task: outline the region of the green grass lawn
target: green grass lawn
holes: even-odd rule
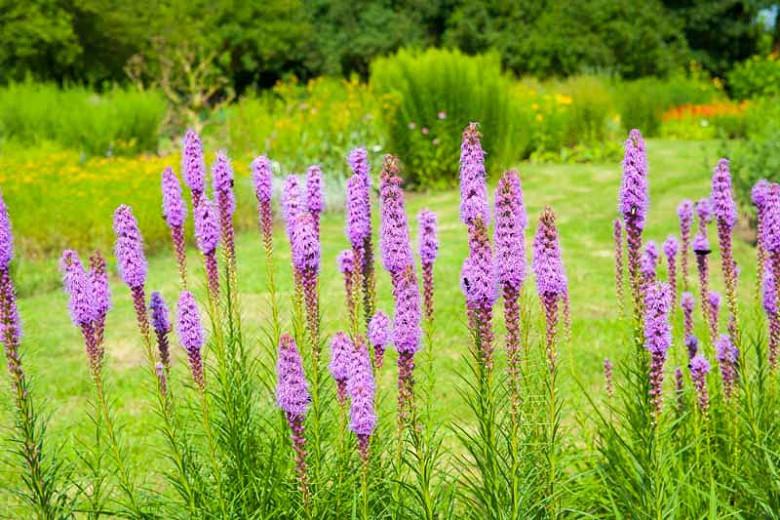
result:
[[[572,300],[573,330],[571,342],[561,346],[563,413],[569,428],[579,428],[576,418],[589,412],[581,389],[597,392],[602,384],[601,366],[605,355],[618,359],[629,330],[619,315],[615,299],[612,234],[621,169],[618,164],[578,165],[520,165],[530,225],[527,235],[528,257],[538,214],[548,204],[557,212]],[[49,441],[62,445],[62,453],[71,455],[84,443],[89,443],[92,428],[87,416],[92,387],[79,334],[71,324],[62,290],[26,297],[19,302],[24,331],[23,350],[25,368],[32,378],[36,398],[45,400],[45,409],[51,416]],[[464,406],[455,390],[469,339],[464,319],[463,302],[458,280],[467,245],[463,226],[458,219],[459,195],[454,191],[410,195],[408,204],[411,217],[425,206],[439,214],[441,253],[436,268],[436,319],[434,363],[437,380],[435,403],[443,420],[463,417]],[[107,377],[119,422],[133,454],[133,463],[140,474],[156,475],[166,467],[159,450],[142,347],[136,328],[128,291],[114,276],[113,292],[114,306],[107,323]],[[671,233],[677,233],[676,206],[682,198],[698,199],[708,194],[711,170],[717,160],[715,142],[649,141],[651,208],[645,237],[660,243]],[[238,240],[239,276],[245,336],[259,355],[262,329],[270,313],[264,279],[264,260],[257,232],[242,233]],[[327,213],[322,224],[323,250],[321,289],[324,331],[328,336],[345,327],[342,281],[336,267],[336,255],[347,245],[342,214]],[[169,253],[150,258],[149,290],[161,290],[170,304],[176,300],[178,288],[175,263]],[[745,306],[752,300],[754,273],[753,247],[746,240],[737,240],[736,257],[741,269],[741,292]],[[285,319],[289,322],[290,272],[288,247],[280,227],[275,241]],[[13,471],[5,467],[0,475],[0,504],[10,504],[9,489],[20,485]],[[379,268],[379,307],[392,313],[388,276]],[[379,387],[386,393],[394,392],[394,355],[390,354]],[[532,278],[525,285],[526,303],[538,315]],[[179,382],[186,379],[184,357],[176,347],[176,377]],[[11,425],[10,400],[6,400],[0,420],[3,427]],[[200,260],[192,250],[189,257],[191,271],[200,278]],[[678,322],[673,362],[683,358]],[[719,266],[713,268],[717,290],[722,290]],[[394,397],[384,400],[388,413],[392,411]],[[533,327],[531,344],[535,346],[539,327]],[[272,395],[268,395],[262,406],[272,406]],[[102,225],[110,231],[110,220]],[[499,337],[504,328],[497,324]],[[158,189],[156,182],[147,189]]]

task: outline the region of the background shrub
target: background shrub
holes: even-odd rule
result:
[[[403,50],[393,56],[377,60],[372,66],[371,85],[378,95],[391,97],[390,108],[382,111],[387,131],[388,147],[391,152],[403,158],[407,165],[408,181],[411,185],[430,186],[452,186],[458,178],[457,171],[451,166],[458,163],[460,134],[466,121],[480,121],[484,136],[483,142],[491,172],[506,166],[525,155],[531,141],[529,112],[517,109],[510,94],[511,80],[502,74],[499,60],[497,55],[466,56],[458,51],[432,49],[423,52]]]
[[[776,55],[771,55],[766,57],[756,56],[736,65],[728,75],[729,86],[733,96],[738,99],[745,99],[757,97],[780,96],[780,61]]]
[[[158,135],[166,114],[166,104],[158,92],[115,88],[100,95],[82,87],[70,87],[62,89],[53,84],[25,82],[6,86],[0,90],[0,139],[28,145],[36,145],[44,141],[50,141],[91,155],[131,154],[157,151]]]

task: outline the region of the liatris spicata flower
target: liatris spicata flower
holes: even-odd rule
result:
[[[605,389],[608,397],[612,398],[614,394],[613,377],[613,364],[609,358],[605,358],[603,363],[603,367],[605,382]]]
[[[671,306],[671,291],[668,284],[661,282],[657,282],[646,287],[645,298],[645,308],[644,327],[645,347],[651,355],[650,374],[650,396],[656,418],[660,414],[662,402],[663,369],[668,349],[670,348],[672,340],[669,318]]]
[[[102,347],[106,316],[111,307],[111,295],[105,258],[99,252],[95,251],[90,257],[90,269],[88,275],[91,285],[94,313],[95,311],[94,324],[95,341],[102,354]]]
[[[314,165],[309,168],[307,172],[306,195],[306,204],[308,212],[312,215],[317,235],[319,238],[319,230],[320,216],[325,207],[324,200],[322,182],[323,184],[322,172],[319,166]]]
[[[369,322],[368,331],[368,340],[374,350],[374,363],[377,370],[383,366],[384,352],[390,340],[390,319],[383,311],[378,310]]]
[[[337,332],[331,340],[331,356],[328,368],[331,375],[337,384],[337,396],[339,404],[343,405],[346,403],[347,391],[347,383],[350,372],[350,367],[352,360],[353,351],[355,347],[347,334],[343,332]]]
[[[757,271],[758,275],[757,280],[763,281],[763,273],[766,266],[766,252],[761,240],[763,233],[763,224],[767,195],[770,188],[770,183],[764,179],[760,179],[753,187],[751,191],[751,200],[756,209],[756,214],[757,228],[756,232],[757,258]]]
[[[707,376],[711,368],[709,363],[705,357],[701,355],[697,355],[690,360],[689,367],[692,381],[696,391],[699,410],[706,415],[709,405],[709,397],[707,387]]]
[[[645,249],[640,260],[640,271],[642,275],[642,281],[646,284],[653,283],[656,279],[656,269],[659,256],[659,252],[655,242],[651,240],[647,242]]]
[[[423,291],[424,313],[426,320],[433,320],[434,305],[433,303],[434,289],[433,267],[438,253],[439,244],[437,234],[437,219],[436,214],[429,210],[423,210],[418,214],[419,232],[419,253],[421,262]]]
[[[256,196],[258,203],[258,219],[267,259],[271,257],[273,249],[272,246],[273,224],[272,201],[272,172],[271,163],[267,156],[261,155],[254,159],[251,165],[253,182]]]
[[[713,291],[709,291],[707,302],[709,307],[710,317],[709,321],[711,329],[710,333],[713,337],[717,336],[719,328],[719,315],[720,311],[721,297],[719,293]]]
[[[364,464],[368,462],[368,453],[370,438],[374,431],[377,419],[374,402],[375,396],[375,385],[369,353],[361,336],[358,336],[356,347],[352,350],[347,389],[351,401],[350,412],[350,430],[357,436],[359,453]]]
[[[762,283],[763,294],[762,303],[767,316],[769,327],[768,356],[770,368],[775,369],[777,365],[778,351],[778,347],[780,344],[780,316],[778,312],[775,280],[771,268],[767,267],[764,271],[763,284]]]
[[[197,245],[204,258],[204,262],[210,298],[214,301],[217,301],[219,293],[219,274],[216,255],[216,250],[219,242],[220,234],[220,230],[218,222],[218,212],[213,202],[204,196],[200,204],[195,210],[195,232]]]
[[[180,295],[177,306],[176,323],[176,330],[179,341],[187,354],[193,379],[201,391],[205,391],[205,378],[201,353],[202,348],[205,342],[205,337],[197,304],[193,295],[185,289]]]
[[[362,203],[358,205],[358,209],[363,212],[366,228],[362,244],[360,258],[362,286],[364,299],[364,310],[367,322],[373,314],[375,305],[375,289],[374,256],[372,240],[371,211],[370,195],[371,179],[366,149],[356,148],[349,153],[348,162],[354,178],[359,178],[363,182],[353,181],[362,186],[358,191],[364,199]],[[358,244],[352,242],[354,248]]]
[[[283,220],[285,224],[287,235],[291,243],[295,220],[302,210],[302,196],[300,190],[299,180],[297,176],[293,175],[289,175],[284,181],[281,197],[281,209]]]
[[[130,207],[125,205],[119,205],[114,214],[113,228],[116,237],[115,246],[115,254],[121,278],[131,290],[138,325],[147,347],[147,356],[151,359],[152,355],[151,348],[151,340],[149,334],[149,322],[146,307],[144,284],[147,276],[147,263],[144,252],[143,240],[136,220]]]
[[[701,307],[704,319],[712,331],[711,313],[709,307],[706,303],[709,296],[709,275],[708,256],[711,252],[706,235],[700,232],[696,236],[693,243],[693,248],[697,262],[697,267],[699,278]],[[711,336],[711,341],[714,341],[714,336]]]
[[[773,183],[766,190],[761,241],[767,253],[775,283],[775,294],[780,296],[780,185]]]
[[[481,146],[477,123],[470,123],[463,132],[460,161],[460,179],[461,201],[460,212],[461,220],[467,225],[473,225],[477,219],[481,219],[486,227],[489,223],[489,209],[486,180],[487,176],[484,163],[485,154]]]
[[[413,259],[409,236],[409,229],[405,210],[404,195],[401,185],[401,179],[398,175],[398,160],[391,155],[386,155],[381,176],[380,191],[381,212],[380,235],[380,248],[384,267],[390,273],[392,278],[396,278],[408,268],[413,266]]]
[[[355,281],[355,258],[353,250],[344,250],[337,256],[338,267],[344,279],[345,295],[345,300],[351,324],[353,328],[357,327],[357,323],[354,279]]]
[[[347,222],[346,233],[354,251],[357,249],[362,250],[365,240],[370,233],[370,211],[368,193],[368,187],[364,178],[354,175],[347,180],[347,189],[346,208]]]
[[[707,235],[707,225],[711,222],[713,217],[711,200],[708,198],[703,198],[696,202],[695,208],[697,213],[698,221],[698,234]]]
[[[698,339],[693,335],[689,335],[685,337],[684,342],[689,359],[691,359],[697,354],[698,350]]]
[[[736,346],[732,342],[728,334],[722,334],[715,343],[716,354],[716,358],[719,364],[721,374],[723,383],[724,393],[727,399],[731,398],[736,383],[739,352]]]
[[[493,360],[492,308],[498,296],[496,279],[489,236],[485,224],[478,217],[470,227],[469,242],[470,255],[465,259],[461,276],[462,288],[465,296],[469,322],[475,334],[482,357],[482,361],[488,371],[492,370]]]
[[[316,363],[319,357],[319,314],[318,279],[321,250],[312,215],[308,213],[301,213],[296,218],[292,247],[292,259],[296,274],[296,278],[300,280],[303,292],[307,321],[307,325],[314,357]]]
[[[405,424],[414,406],[413,376],[414,364],[414,356],[419,349],[422,331],[420,327],[421,317],[419,288],[416,275],[412,266],[408,266],[397,278],[394,289],[395,313],[392,335],[395,347],[399,354],[398,359],[398,417],[400,425]]]
[[[622,316],[624,305],[624,280],[623,247],[623,228],[621,220],[615,219],[613,223],[613,236],[614,246],[615,268],[615,278],[616,294],[620,311]]]
[[[221,151],[217,154],[215,162],[212,167],[214,197],[215,197],[219,214],[219,219],[221,231],[221,237],[224,244],[229,266],[234,267],[235,257],[235,236],[233,222],[233,217],[236,207],[235,197],[233,189],[234,179],[232,167],[229,159],[224,151]]]
[[[9,269],[10,263],[13,258],[14,251],[13,246],[13,237],[11,229],[10,219],[8,213],[7,207],[1,195],[0,196],[0,271],[5,271]]]
[[[84,341],[90,368],[93,376],[97,376],[102,362],[100,348],[95,339],[95,325],[96,311],[94,303],[94,295],[90,278],[85,270],[77,253],[71,250],[65,250],[60,261],[60,269],[63,275],[63,284],[65,291],[69,298],[69,310],[73,324],[81,331]]]
[[[277,379],[276,398],[279,408],[284,412],[291,431],[291,439],[295,454],[296,468],[304,504],[308,504],[308,487],[306,473],[306,459],[304,427],[304,419],[311,400],[308,388],[308,384],[305,378],[300,354],[293,338],[287,334],[282,334],[279,341],[279,352],[277,364]]]
[[[680,224],[681,252],[681,265],[683,286],[683,290],[688,291],[689,267],[688,261],[691,242],[691,232],[693,220],[694,204],[691,200],[685,200],[682,201],[677,210]]]
[[[716,218],[719,244],[721,252],[721,260],[726,289],[726,297],[729,310],[729,319],[728,326],[733,342],[738,342],[738,315],[737,286],[737,267],[733,256],[732,233],[737,221],[737,208],[733,197],[731,176],[728,159],[721,159],[715,169],[712,179],[712,192],[711,197],[714,214]]]
[[[163,216],[171,232],[171,236],[180,276],[183,288],[187,286],[186,273],[186,253],[185,248],[184,225],[186,217],[186,205],[182,198],[181,188],[178,180],[172,169],[169,167],[163,171],[162,180]]]
[[[160,360],[167,371],[170,367],[170,356],[168,335],[171,329],[168,310],[167,306],[162,296],[159,292],[156,291],[151,293],[150,304],[150,308],[152,319],[152,325],[157,339],[157,343]]]
[[[675,392],[677,399],[677,410],[678,416],[681,416],[684,411],[685,407],[684,392],[684,379],[682,370],[679,366],[675,368],[674,374],[675,388]]]
[[[628,270],[637,320],[641,319],[640,309],[642,305],[640,267],[640,259],[642,244],[642,234],[649,205],[647,160],[646,155],[645,144],[639,131],[635,129],[630,132],[625,144],[624,160],[622,164],[623,174],[619,197],[618,209],[623,219],[627,240],[627,256]]]
[[[190,129],[185,134],[183,142],[182,165],[183,176],[186,184],[192,193],[193,207],[198,207],[205,190],[205,179],[206,169],[202,146],[200,138],[196,132]]]
[[[155,373],[157,377],[158,383],[158,389],[161,395],[166,399],[168,395],[168,386],[167,379],[166,370],[162,362],[157,362],[155,366]]]
[[[22,401],[27,398],[25,378],[19,353],[19,346],[21,338],[21,325],[18,313],[14,284],[10,276],[10,263],[13,258],[13,238],[10,220],[4,199],[0,195],[0,340],[3,344],[7,362],[7,367],[16,391],[16,400],[17,408],[21,411],[23,406]]]
[[[698,343],[693,332],[693,313],[695,302],[693,295],[689,292],[682,292],[680,304],[683,311],[684,325],[684,340],[690,359],[697,353]]]
[[[555,216],[551,208],[546,207],[540,217],[538,226],[533,245],[533,260],[532,265],[536,278],[537,292],[545,312],[546,326],[546,348],[549,370],[554,369],[557,355],[555,347],[556,332],[559,316],[559,302],[563,302],[568,292],[567,281],[562,261]]]
[[[667,268],[668,282],[671,288],[673,301],[673,305],[677,300],[677,281],[676,258],[679,247],[677,239],[673,236],[669,236],[663,244],[663,250],[667,260]]]

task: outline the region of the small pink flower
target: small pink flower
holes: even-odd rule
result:
[[[439,120],[443,120],[447,118],[447,114],[445,111],[442,111],[438,112],[437,116]]]
[[[423,127],[421,130],[421,133],[424,135],[428,135],[430,131],[429,130],[427,127]]]

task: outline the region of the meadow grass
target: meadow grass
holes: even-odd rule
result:
[[[616,215],[616,201],[621,172],[619,163],[580,165],[520,165],[531,230],[535,230],[538,214],[546,204],[556,209],[571,294],[573,326],[571,343],[561,345],[559,382],[563,401],[563,422],[566,429],[582,429],[582,436],[590,437],[593,424],[584,420],[592,411],[583,392],[602,393],[602,363],[605,356],[616,357],[630,345],[628,323],[620,318],[615,298],[611,224]],[[68,319],[65,293],[58,289],[23,297],[19,303],[24,329],[23,354],[37,397],[46,397],[45,409],[51,416],[50,439],[66,453],[78,452],[94,432],[87,417],[91,383],[80,337]],[[467,250],[466,238],[458,218],[459,193],[451,191],[409,195],[408,204],[410,217],[426,206],[439,214],[441,250],[435,269],[437,303],[433,362],[438,384],[433,390],[435,414],[449,425],[465,413],[465,406],[456,390],[469,344],[458,277]],[[163,457],[144,365],[144,354],[126,287],[112,273],[114,306],[107,323],[106,378],[128,446],[134,472],[147,476],[146,485],[163,486],[160,474],[168,463]],[[717,142],[648,141],[651,205],[645,237],[659,243],[678,230],[675,207],[683,197],[696,199],[708,194],[712,167],[716,161]],[[243,331],[249,346],[260,356],[263,327],[270,315],[261,242],[257,231],[246,231],[238,235],[238,269]],[[347,317],[342,301],[342,283],[335,264],[338,252],[347,247],[342,214],[328,213],[322,220],[323,252],[321,283],[323,331],[327,336],[344,327]],[[150,258],[149,290],[161,290],[170,303],[175,301],[178,290],[175,262],[171,253],[163,252]],[[276,228],[278,283],[284,313],[293,294],[288,250],[281,225]],[[742,271],[740,293],[744,307],[753,304],[754,256],[750,242],[737,240],[736,258]],[[4,465],[0,474],[0,516],[14,516],[15,502],[10,490],[19,484],[15,469]],[[378,279],[378,308],[391,312],[390,282],[383,271]],[[669,372],[684,359],[679,316],[675,315],[675,344],[668,365]],[[250,190],[248,172],[236,162],[239,205],[248,201],[241,193]],[[174,348],[174,379],[187,381],[187,368],[182,350]],[[159,198],[159,181],[151,175],[135,187]],[[394,370],[382,371],[379,386],[394,394]],[[111,235],[111,223],[108,214],[104,220],[94,222],[94,233]],[[536,318],[539,314],[529,279],[525,289],[526,300]],[[5,401],[0,424],[11,426],[10,403]],[[459,450],[455,436],[447,432],[443,441],[448,449]],[[392,399],[383,400],[381,414],[393,414],[395,406]],[[713,270],[715,290],[723,290],[719,267]],[[65,221],[47,223],[52,234],[68,225]],[[201,277],[199,261],[190,262],[191,271]],[[264,395],[262,406],[273,406],[273,395]],[[25,209],[9,205],[13,219]],[[53,272],[56,259],[41,259]],[[24,240],[24,228],[16,228],[17,239]],[[152,215],[159,207],[138,209]],[[390,351],[388,363],[392,366],[396,355]],[[72,207],[73,219],[78,217],[78,207]],[[529,250],[532,231],[526,234]],[[205,288],[195,287],[200,298]],[[534,327],[533,336],[544,328]],[[286,324],[292,318],[283,313]]]

